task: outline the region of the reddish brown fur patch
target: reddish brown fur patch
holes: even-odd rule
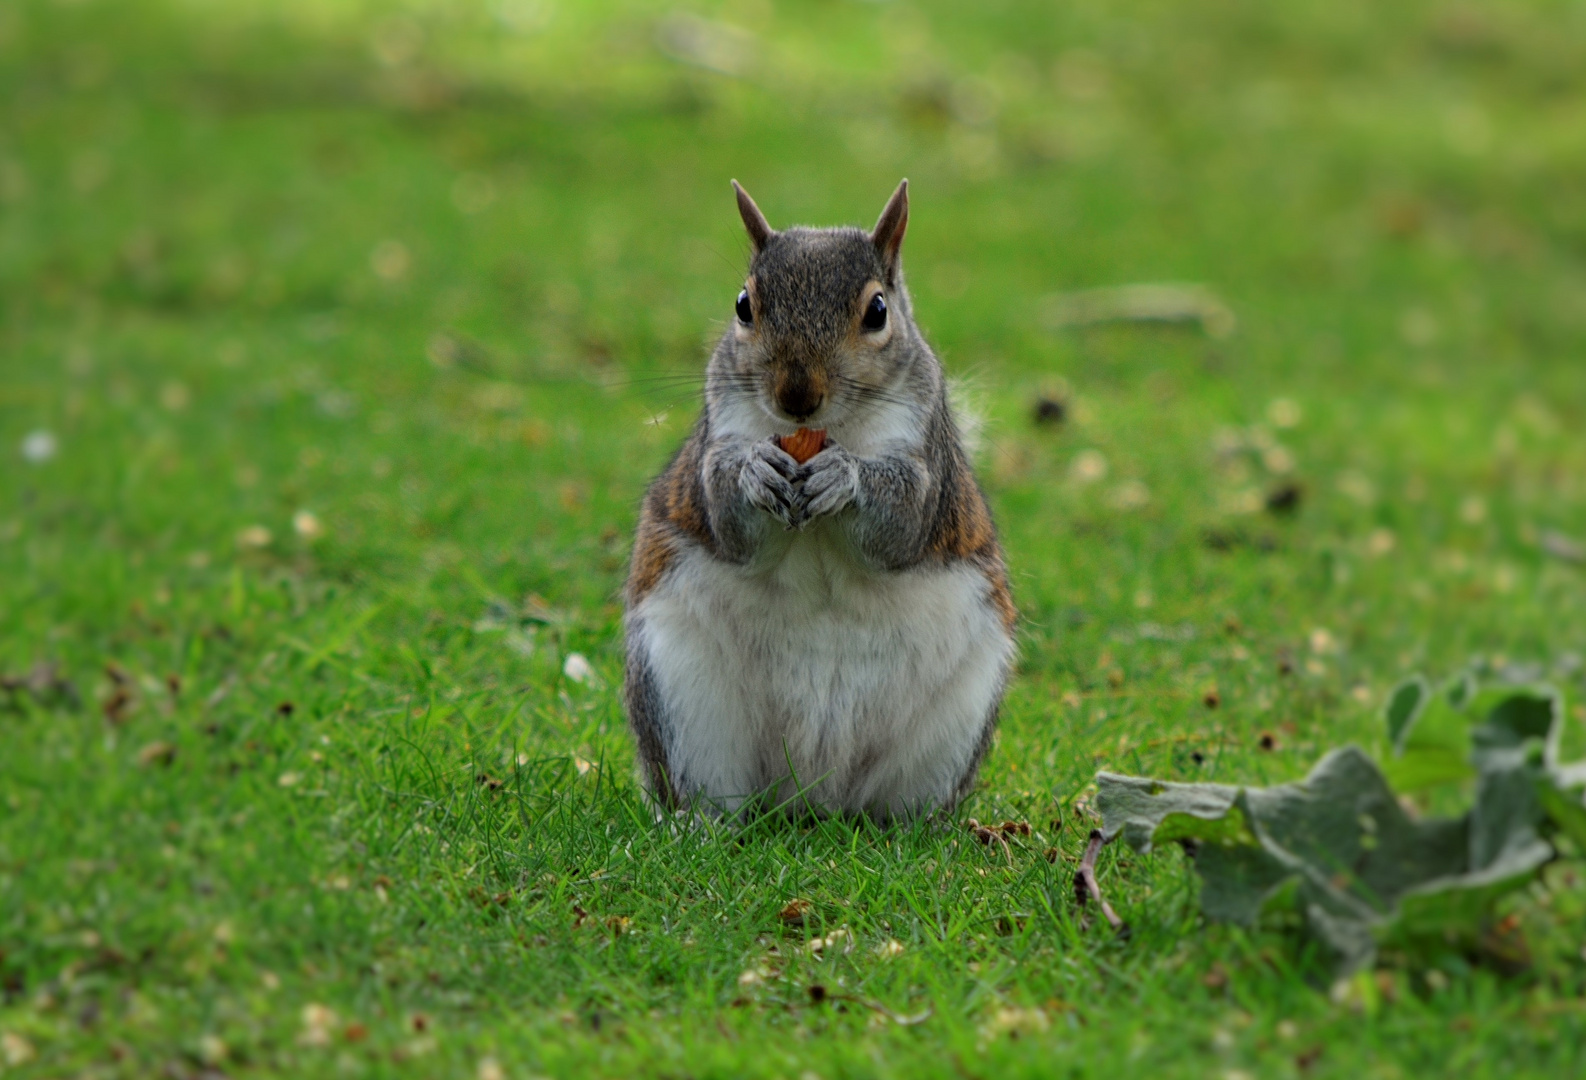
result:
[[[948,557],[965,558],[985,554],[989,551],[998,553],[994,528],[983,496],[971,475],[966,470],[958,478],[954,489],[945,495],[942,516],[932,544],[933,553]]]
[[[672,560],[673,552],[662,526],[646,514],[641,519],[632,554],[630,572],[626,588],[628,603],[637,603],[658,584]]]
[[[635,540],[626,592],[628,603],[636,603],[659,583],[675,554],[677,533],[681,533],[709,546],[711,539],[701,477],[702,451],[697,435],[686,442],[667,469],[652,485],[646,495]]]
[[[703,449],[698,437],[694,436],[685,443],[667,470],[651,488],[646,509],[682,532],[708,544],[711,538],[702,480]]]
[[[966,470],[959,475],[955,487],[944,500],[943,511],[932,546],[933,553],[945,558],[966,559],[978,563],[990,587],[988,597],[1006,629],[1011,633],[1017,623],[1017,611],[1012,598],[1004,561],[987,504],[972,475]]]

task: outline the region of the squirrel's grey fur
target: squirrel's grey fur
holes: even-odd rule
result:
[[[943,369],[915,326],[898,256],[909,212],[905,181],[870,234],[856,228],[772,230],[744,190],[733,185],[754,250],[745,287],[751,320],[734,319],[708,362],[703,412],[685,443],[645,497],[626,595],[626,702],[646,786],[664,805],[731,813],[750,800],[888,817],[949,807],[968,791],[992,733],[1013,652],[1014,613],[1000,547],[948,402]],[[827,431],[826,447],[800,466],[778,441],[804,427]],[[879,330],[862,322],[878,293],[887,310]]]

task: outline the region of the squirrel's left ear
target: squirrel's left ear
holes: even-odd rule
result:
[[[743,223],[757,255],[775,234],[763,214],[744,188],[735,179],[731,182],[735,192],[737,203]]]
[[[908,215],[908,182],[906,178],[900,182],[882,213],[871,235],[871,239],[882,259],[889,279],[895,275],[898,264],[900,248],[906,232]]]

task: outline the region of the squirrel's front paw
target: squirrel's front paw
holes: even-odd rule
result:
[[[799,467],[792,457],[782,450],[774,438],[754,444],[740,474],[740,486],[749,503],[776,518],[789,528],[795,527],[799,522],[801,500],[792,478],[797,475]]]
[[[803,466],[802,492],[803,498],[802,513],[797,523],[800,527],[809,519],[836,513],[856,501],[859,489],[859,472],[857,459],[837,445],[829,445]]]

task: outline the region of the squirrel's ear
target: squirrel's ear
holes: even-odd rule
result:
[[[733,180],[732,185],[736,194],[737,205],[746,230],[751,240],[756,253],[761,251],[774,234],[765,217],[751,197],[737,181]]]
[[[907,229],[908,209],[908,182],[906,178],[900,182],[882,213],[871,235],[872,242],[881,256],[889,277],[895,273],[898,263],[900,249]]]

